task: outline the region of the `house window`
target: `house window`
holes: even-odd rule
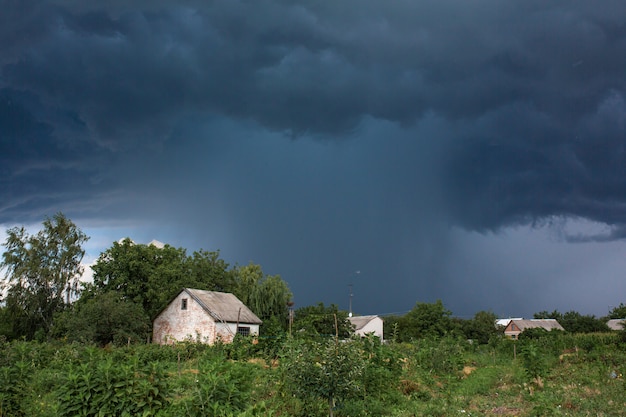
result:
[[[244,326],[238,326],[237,329],[237,334],[243,336],[249,336],[250,334],[250,327]]]
[[[181,300],[181,310],[187,310],[188,304],[188,299],[185,298]]]

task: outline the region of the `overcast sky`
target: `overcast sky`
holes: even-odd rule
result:
[[[0,226],[40,224],[44,217],[62,211],[90,236],[87,261],[92,261],[115,240],[127,236],[143,244],[155,239],[189,250],[218,250],[230,265],[259,263],[267,274],[279,274],[293,290],[296,308],[323,301],[348,309],[349,284],[353,284],[355,314],[405,313],[417,303],[441,300],[454,314],[466,318],[483,309],[503,316],[530,316],[540,310],[576,311],[600,316],[626,299],[626,10],[622,0],[589,1],[495,0],[300,1],[270,0],[241,1],[73,0],[0,0]]]

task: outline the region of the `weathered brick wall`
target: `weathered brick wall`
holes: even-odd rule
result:
[[[216,334],[216,325],[212,317],[203,310],[201,306],[190,297],[187,293],[183,292],[155,319],[153,326],[153,342],[161,344],[171,343],[188,339],[193,340],[198,340],[202,342],[211,344],[215,342]],[[187,299],[187,309],[182,311],[181,307],[182,299]]]

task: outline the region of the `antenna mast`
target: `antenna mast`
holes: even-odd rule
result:
[[[349,317],[351,317],[353,316],[352,307],[352,301],[353,293],[352,288],[353,290],[353,285],[351,282],[349,285]],[[360,270],[358,270],[353,273],[358,276],[360,274]]]
[[[352,290],[353,284],[349,284],[350,291],[349,292],[349,317],[352,317],[353,313],[352,312],[352,297],[353,295]]]

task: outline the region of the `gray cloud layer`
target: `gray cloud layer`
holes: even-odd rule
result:
[[[62,174],[78,172],[94,181],[107,168],[98,165],[118,152],[159,152],[179,125],[212,115],[257,122],[261,127],[294,135],[341,137],[354,131],[365,116],[409,126],[432,113],[456,127],[445,164],[453,222],[478,230],[555,215],[580,216],[611,224],[624,224],[625,183],[624,152],[626,13],[619,2],[609,2],[598,8],[586,2],[395,2],[393,7],[375,2],[295,3],[281,1],[188,3],[154,2],[114,3],[106,9],[98,3],[64,1],[52,2],[4,2],[0,35],[3,166],[19,181],[27,171],[50,169],[63,186],[89,187],[87,178],[73,182]],[[28,200],[29,189],[7,190],[6,180],[3,194],[13,201]],[[31,187],[51,188],[45,183]]]
[[[221,239],[237,230],[250,249],[280,269],[280,255],[269,248],[284,245],[293,262],[316,262],[302,255],[321,247],[324,258],[348,258],[341,267],[359,269],[358,257],[381,258],[380,265],[399,264],[404,277],[419,268],[429,276],[441,277],[447,224],[485,233],[512,225],[540,223],[563,217],[584,218],[610,226],[607,234],[563,236],[571,242],[622,240],[626,226],[626,103],[626,10],[620,1],[604,1],[601,7],[586,1],[393,1],[292,2],[279,0],[241,1],[76,1],[3,1],[0,21],[0,222],[40,221],[42,215],[59,210],[84,218],[146,218],[150,215],[192,225],[199,235],[222,229]],[[414,288],[425,292],[447,284],[431,280]]]

